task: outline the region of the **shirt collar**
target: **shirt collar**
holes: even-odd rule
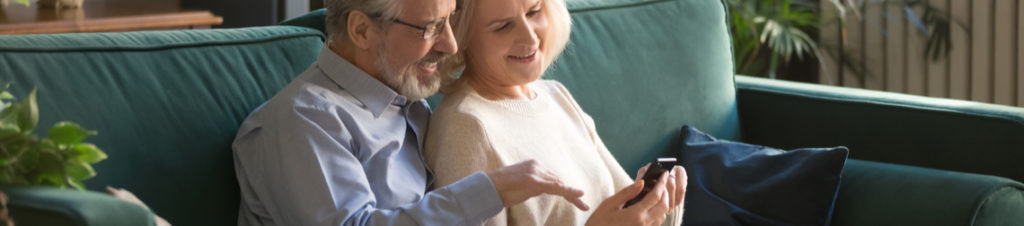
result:
[[[316,62],[326,76],[348,92],[369,109],[375,118],[380,116],[389,105],[405,106],[406,102],[406,98],[351,63],[338,55],[325,45],[321,51]]]

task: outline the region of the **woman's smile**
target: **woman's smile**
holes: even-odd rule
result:
[[[536,60],[538,51],[535,50],[530,53],[523,55],[511,55],[507,57],[514,62],[528,63]]]

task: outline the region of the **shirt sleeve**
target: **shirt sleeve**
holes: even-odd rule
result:
[[[248,183],[253,195],[247,195],[243,188],[243,199],[258,199],[259,206],[242,206],[260,219],[272,219],[275,225],[477,225],[494,215],[503,208],[499,196],[488,177],[481,173],[471,175],[426,194],[417,202],[406,204],[394,209],[376,209],[376,200],[363,166],[353,151],[352,135],[345,130],[345,123],[337,115],[336,109],[315,107],[297,107],[286,112],[274,112],[258,127],[238,136],[234,145],[238,173],[244,183]],[[247,205],[247,200],[243,200],[243,205]]]

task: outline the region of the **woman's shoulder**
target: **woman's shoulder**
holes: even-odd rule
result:
[[[458,89],[443,95],[441,101],[435,109],[432,116],[431,121],[432,121],[436,118],[450,118],[455,117],[459,118],[468,117],[474,118],[473,116],[478,114],[476,111],[478,105],[480,104],[473,93],[472,89]]]
[[[556,80],[543,79],[539,79],[534,83],[536,88],[540,88],[554,90],[561,92],[561,91],[566,90],[565,86],[560,82]]]
[[[563,84],[558,81],[554,80],[539,80],[535,83],[534,87],[540,91],[539,93],[550,96],[553,100],[563,105],[563,108],[570,108],[575,111],[579,108],[578,104],[572,95],[569,91]]]
[[[443,133],[461,133],[469,131],[472,132],[482,132],[484,126],[483,120],[484,114],[480,112],[481,104],[476,98],[471,89],[458,89],[448,93],[445,93],[437,107],[434,110],[430,118],[430,133],[436,132]]]
[[[572,95],[564,85],[558,81],[542,79],[538,80],[534,83],[534,88],[539,90],[552,96],[556,99],[563,100],[573,100]]]

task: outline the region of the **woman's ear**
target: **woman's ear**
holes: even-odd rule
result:
[[[355,47],[361,50],[366,50],[372,47],[371,40],[375,40],[378,35],[377,27],[372,19],[362,11],[355,10],[350,12],[347,21],[347,27],[348,37]]]

